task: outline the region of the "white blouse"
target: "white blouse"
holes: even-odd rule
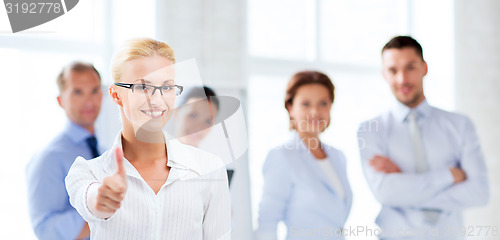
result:
[[[156,195],[151,188],[128,160],[124,159],[124,165],[127,176],[127,191],[120,208],[109,219],[102,219],[95,216],[90,212],[87,206],[86,196],[90,186],[99,186],[95,182],[102,183],[103,178],[116,172],[116,166],[113,148],[121,145],[121,132],[116,138],[114,146],[100,157],[88,161],[81,157],[77,157],[66,178],[66,185],[70,198],[71,203],[88,223],[91,231],[91,239],[217,239],[230,239],[231,207],[227,176],[223,162],[216,156],[191,146],[185,145],[176,140],[167,140],[168,164],[171,168],[168,178]]]
[[[320,166],[320,167],[326,175],[333,187],[335,191],[342,199],[345,199],[345,194],[344,190],[340,181],[340,179],[331,161],[328,158],[320,160],[316,160],[316,161]]]

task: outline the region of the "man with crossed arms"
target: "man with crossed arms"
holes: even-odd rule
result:
[[[485,162],[473,124],[466,116],[442,110],[431,106],[427,103],[423,90],[423,79],[427,72],[427,64],[424,60],[421,45],[414,39],[407,36],[398,36],[389,41],[382,50],[383,76],[397,100],[391,110],[361,124],[358,133],[358,139],[363,170],[368,183],[376,199],[383,205],[376,221],[382,232],[380,239],[461,239],[463,226],[462,211],[467,208],[487,204],[489,196],[489,187]]]

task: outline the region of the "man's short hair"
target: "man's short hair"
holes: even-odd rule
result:
[[[101,78],[99,73],[96,69],[92,64],[78,61],[75,61],[64,67],[63,68],[59,74],[56,80],[57,85],[59,90],[59,94],[61,94],[65,88],[66,81],[65,80],[65,74],[73,71],[77,72],[94,71],[97,75],[99,79],[101,82]]]
[[[396,36],[386,43],[382,50],[382,54],[385,50],[394,49],[413,48],[416,52],[418,56],[420,56],[423,61],[424,61],[423,52],[421,45],[413,38],[410,36]]]

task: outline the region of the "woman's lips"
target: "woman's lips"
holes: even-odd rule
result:
[[[312,119],[308,121],[310,122],[308,123],[315,124],[319,124],[325,120],[317,119]]]
[[[151,110],[142,110],[140,111],[152,118],[161,118],[165,112],[166,110],[153,109]]]

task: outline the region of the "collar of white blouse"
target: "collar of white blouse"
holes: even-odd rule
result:
[[[167,154],[168,160],[167,165],[175,170],[170,173],[167,183],[171,182],[185,176],[190,173],[193,173],[198,176],[202,174],[201,166],[195,162],[195,156],[193,156],[193,152],[188,149],[190,147],[181,143],[176,139],[170,139],[168,135],[164,131],[164,135],[166,140]],[[101,156],[105,161],[105,172],[112,173],[116,171],[116,165],[114,155],[114,151],[108,151]],[[124,165],[127,176],[133,177],[142,180],[142,178],[135,168],[128,160],[124,158]],[[121,138],[121,131],[115,139],[112,149],[122,145]]]

